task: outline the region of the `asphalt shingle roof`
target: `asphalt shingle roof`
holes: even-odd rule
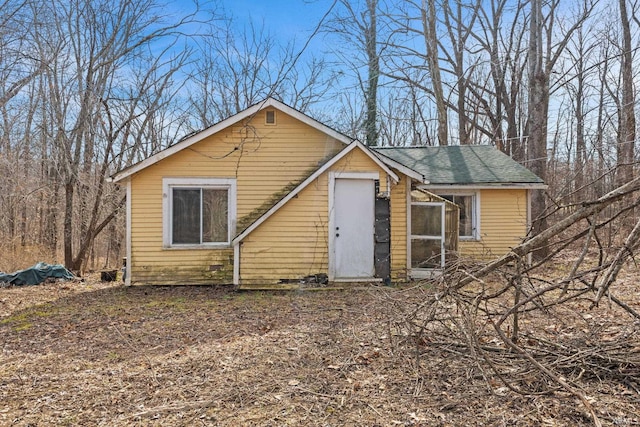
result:
[[[543,180],[505,154],[491,146],[479,145],[465,145],[462,146],[404,147],[382,148],[374,148],[375,152],[379,153],[423,175],[432,184],[464,185],[475,184],[543,184]]]

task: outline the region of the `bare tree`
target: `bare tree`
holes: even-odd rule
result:
[[[544,19],[542,12],[542,0],[530,0],[531,10],[528,58],[529,73],[528,92],[529,97],[528,108],[528,160],[530,169],[542,179],[546,179],[547,157],[547,131],[549,96],[549,81],[551,69],[553,64],[545,59],[543,48],[544,41],[543,37]],[[547,221],[542,217],[545,213],[546,203],[544,192],[540,190],[533,190],[532,195],[532,215],[536,220],[533,225],[534,236],[539,234],[547,227]],[[542,251],[540,256],[547,255]]]
[[[378,0],[367,0],[367,5],[366,12],[363,16],[363,22],[362,31],[365,37],[365,43],[368,62],[368,77],[365,91],[366,107],[366,117],[365,124],[367,145],[372,146],[377,145],[378,136],[377,125],[377,94],[380,71],[380,64],[377,39],[377,32]]]
[[[524,2],[518,2],[508,11],[508,0],[495,0],[485,4],[481,4],[478,10],[477,28],[471,33],[477,46],[470,47],[484,57],[489,65],[488,78],[480,78],[469,81],[469,90],[473,95],[474,101],[488,119],[490,127],[482,130],[499,149],[519,161],[525,161],[523,145],[519,143],[523,135],[521,116],[525,113],[523,83],[525,76],[526,58],[524,45],[528,18]]]
[[[221,37],[207,37],[202,39],[201,60],[195,64],[194,76],[197,85],[192,89],[192,106],[198,113],[201,127],[206,127],[224,118],[228,117],[261,100],[271,92],[278,93],[279,89],[273,87],[280,70],[292,60],[293,53],[290,45],[281,50],[274,37],[267,32],[264,25],[257,27],[252,23],[241,36],[235,33],[230,20],[224,29]],[[270,60],[277,64],[278,70],[268,64]]]
[[[253,22],[240,33],[235,32],[232,17],[222,30],[212,27],[200,38],[198,54],[199,59],[193,66],[193,82],[187,85],[190,96],[190,105],[196,120],[192,126],[194,130],[199,130],[234,114],[268,97],[274,97],[302,111],[306,111],[319,101],[331,86],[332,78],[326,71],[328,67],[324,61],[308,54],[304,61],[300,59],[305,49],[297,50],[293,41],[283,45],[263,25],[257,26]]]
[[[585,183],[585,172],[587,152],[585,129],[585,123],[586,113],[585,111],[587,83],[586,68],[586,59],[594,46],[585,46],[585,37],[583,31],[581,30],[577,32],[576,45],[577,51],[572,59],[575,65],[575,83],[570,85],[571,90],[574,100],[574,111],[576,127],[575,132],[575,154],[574,158],[575,166],[575,194],[576,200],[580,200],[581,190]]]
[[[469,78],[473,73],[475,67],[465,61],[468,48],[467,44],[478,16],[478,10],[481,4],[480,0],[470,4],[465,4],[460,0],[453,2],[443,2],[443,17],[448,39],[446,43],[439,41],[443,55],[447,63],[451,65],[451,70],[455,77],[452,89],[456,99],[456,111],[458,119],[457,133],[460,144],[465,145],[472,143],[471,138],[471,115],[477,115],[467,108]]]
[[[0,107],[5,105],[10,99],[14,97],[28,84],[43,71],[52,56],[53,52],[43,56],[35,56],[30,53],[37,49],[33,44],[33,38],[29,37],[33,27],[40,24],[38,14],[33,14],[29,2],[25,0],[17,2],[12,0],[5,0],[0,3],[0,9],[2,13],[0,20],[0,80],[2,84],[0,88]]]
[[[380,67],[382,48],[379,40],[382,24],[380,18],[382,14],[379,0],[367,0],[363,3],[341,0],[332,17],[326,24],[324,32],[341,41],[331,48],[331,53],[338,57],[344,69],[342,79],[343,85],[353,85],[361,94],[364,111],[357,115],[353,124],[348,125],[357,129],[353,136],[358,136],[362,133],[367,145],[375,146],[379,144],[378,114],[380,109],[378,99],[381,71]],[[358,106],[359,102],[349,108]]]
[[[612,48],[611,42],[606,31],[603,31],[602,42],[598,47],[600,60],[597,67],[598,74],[598,78],[596,83],[598,92],[597,107],[597,115],[595,123],[594,149],[596,158],[595,161],[595,176],[599,177],[592,186],[595,190],[595,194],[603,194],[605,189],[613,186],[613,182],[605,183],[607,174],[605,173],[609,168],[609,159],[607,145],[607,134],[616,126],[614,117],[617,113],[611,113],[609,104],[613,104],[615,110],[620,110],[614,106],[619,105],[618,98],[614,91],[609,87],[609,76],[611,67],[610,63],[615,60],[613,55],[611,54]]]
[[[574,33],[578,30],[589,16],[593,7],[592,3],[586,2],[580,6],[579,12],[573,23],[563,32],[558,41],[554,43],[555,37],[555,29],[554,24],[557,18],[558,0],[546,3],[546,14],[543,13],[543,5],[541,0],[531,0],[530,5],[531,9],[528,57],[528,82],[527,159],[529,168],[544,180],[547,176],[547,133],[550,96],[550,78],[555,66]],[[546,209],[546,200],[543,190],[533,190],[532,195],[532,233],[537,235],[547,228]],[[536,254],[541,257],[546,256],[545,244],[541,246]]]
[[[12,109],[21,108],[28,113],[18,127],[12,127],[14,141],[22,141],[21,156],[30,158],[29,164],[24,164],[23,182],[33,183],[32,194],[40,194],[41,207],[27,209],[26,203],[19,213],[23,243],[29,234],[27,216],[38,217],[41,230],[46,230],[46,243],[55,257],[58,223],[62,224],[65,263],[69,269],[80,270],[84,267],[95,239],[123,206],[123,197],[115,187],[105,186],[105,179],[115,168],[131,161],[134,124],[149,120],[162,105],[159,101],[144,105],[145,95],[152,92],[159,100],[176,87],[171,77],[186,63],[187,51],[176,53],[175,41],[182,37],[178,30],[193,19],[193,15],[171,23],[165,21],[155,1],[62,2],[33,0],[22,4],[21,15],[26,31],[20,35],[20,45],[29,55],[28,59],[18,58],[13,62],[2,61],[9,85],[5,95],[17,92],[11,99],[5,96]],[[29,191],[22,190],[24,203]],[[128,113],[123,115],[113,114],[117,110]],[[1,130],[10,131],[5,122]],[[58,201],[64,207],[58,212]],[[156,127],[168,124],[157,122]],[[34,168],[36,160],[40,165]]]
[[[437,22],[435,1],[422,0],[420,11],[423,34],[426,50],[426,61],[431,79],[431,83],[435,100],[438,125],[438,139],[439,145],[448,145],[449,141],[448,130],[449,127],[448,120],[447,108],[440,69],[438,42]]]
[[[15,251],[19,253],[30,245],[43,243],[41,234],[30,235],[32,218],[37,216],[39,206],[36,202],[44,193],[42,184],[38,179],[39,167],[33,142],[39,135],[34,129],[37,122],[39,105],[44,101],[42,93],[38,88],[37,81],[55,53],[53,49],[46,52],[40,52],[33,36],[33,30],[42,24],[41,17],[34,13],[31,2],[3,1],[0,7],[3,12],[0,18],[0,161],[2,173],[0,177],[0,210],[2,218],[0,222],[0,235],[9,246],[7,252]]]
[[[622,32],[621,59],[621,78],[622,82],[619,126],[619,132],[617,156],[618,168],[616,178],[618,185],[629,182],[633,177],[634,152],[636,133],[635,102],[634,80],[633,71],[632,45],[629,13],[627,12],[627,0],[619,0],[620,23]]]

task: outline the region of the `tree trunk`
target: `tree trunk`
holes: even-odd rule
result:
[[[617,166],[616,181],[618,186],[630,181],[633,177],[633,167],[636,126],[636,122],[634,109],[635,105],[635,97],[633,85],[633,64],[630,25],[627,10],[626,0],[619,0],[620,16],[620,20],[622,27],[622,57],[621,70],[622,88],[620,112],[620,125],[617,155]]]
[[[543,21],[541,0],[531,0],[531,9],[530,38],[528,56],[529,65],[528,106],[528,144],[527,149],[528,167],[537,175],[545,181],[547,173],[547,115],[549,99],[549,79],[543,63],[542,40]],[[546,205],[544,190],[532,190],[531,199],[532,232],[535,237],[547,228],[547,222],[545,217]],[[548,252],[546,241],[543,241],[534,253],[535,258],[545,258]]]
[[[585,192],[582,188],[585,184],[586,150],[585,131],[585,118],[583,113],[584,91],[584,75],[578,75],[577,82],[575,105],[576,131],[576,144],[575,167],[575,188],[574,201],[577,202],[584,200]],[[583,63],[580,58],[580,63]]]
[[[368,60],[368,78],[366,92],[366,120],[365,124],[366,142],[367,146],[375,146],[378,144],[377,117],[377,96],[378,82],[380,73],[379,58],[377,47],[377,8],[378,0],[367,0],[367,12],[369,19],[369,27],[365,29],[365,36],[366,52]]]
[[[427,63],[431,79],[436,106],[438,127],[437,125],[438,144],[442,146],[448,145],[448,123],[446,102],[442,85],[442,80],[440,71],[436,25],[436,13],[434,0],[422,0],[422,6],[421,11],[424,37],[426,48]]]
[[[65,205],[63,226],[64,260],[66,268],[75,272],[79,271],[79,266],[74,262],[73,249],[73,230],[74,196],[75,186],[72,181],[67,181],[64,186],[65,194]]]

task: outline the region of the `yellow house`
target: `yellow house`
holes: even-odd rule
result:
[[[447,249],[459,249],[464,254],[484,257],[502,254],[526,236],[529,220],[529,190],[543,186],[541,179],[493,148],[446,147],[436,153],[436,147],[373,150],[271,97],[112,176],[111,180],[127,187],[127,284],[201,284],[232,283],[241,288],[287,288],[336,282],[407,280],[445,265]],[[451,171],[454,180],[437,171],[447,157],[462,172]],[[452,216],[459,217],[459,237],[451,238]],[[494,168],[492,180],[486,179],[480,171]]]

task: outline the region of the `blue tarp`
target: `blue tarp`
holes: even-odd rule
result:
[[[73,279],[74,275],[62,265],[51,265],[43,262],[39,262],[32,267],[9,274],[0,272],[0,283],[8,283],[14,285],[36,285],[44,282],[47,278],[66,279]]]

